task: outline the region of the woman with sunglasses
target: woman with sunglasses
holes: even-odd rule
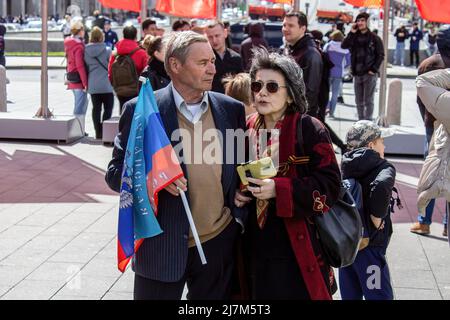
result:
[[[302,71],[292,58],[257,48],[254,53],[250,72],[252,99],[257,112],[248,119],[248,125],[250,132],[250,143],[255,159],[270,156],[277,164],[277,176],[266,180],[248,178],[251,185],[247,187],[247,193],[239,193],[235,202],[236,206],[242,206],[249,201],[248,238],[248,254],[250,259],[251,289],[253,299],[299,299],[330,300],[336,287],[332,270],[322,258],[320,245],[315,226],[311,218],[315,215],[325,214],[337,199],[340,188],[340,173],[328,132],[320,121],[304,114],[307,105]],[[249,192],[256,200],[250,202]]]

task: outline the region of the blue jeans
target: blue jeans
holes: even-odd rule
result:
[[[432,217],[434,209],[435,203],[435,199],[432,199],[426,208],[425,213],[425,217],[424,217],[420,215],[418,217],[418,222],[422,224],[431,225],[432,221]],[[446,225],[448,224],[448,214],[449,216],[448,207],[448,203],[446,203],[446,213],[443,220],[443,224]]]
[[[435,203],[435,199],[432,199],[426,208],[425,213],[425,217],[421,216],[420,214],[418,217],[418,222],[421,224],[431,225],[432,221],[432,217],[434,209]],[[425,154],[424,152],[425,157],[427,157],[429,148],[429,144],[431,140],[433,133],[434,129],[431,127],[426,127],[426,133],[425,150]],[[450,204],[446,203],[446,213],[444,217],[443,224],[447,225],[448,221],[449,209],[449,205]]]
[[[394,64],[398,64],[400,61],[401,65],[404,65],[405,51],[405,43],[403,42],[397,42],[394,57]]]
[[[80,89],[73,89],[72,91],[74,95],[75,100],[74,105],[74,109],[73,114],[76,115],[84,115],[86,114],[88,105],[87,92],[84,91]]]
[[[342,83],[342,78],[330,77],[330,86],[332,95],[330,101],[329,108],[331,117],[335,115],[334,114],[337,102],[338,97],[340,94]]]
[[[364,249],[359,251],[353,264],[349,266],[339,269],[339,287],[342,300],[361,300],[365,297],[365,300],[393,300],[393,289],[392,289],[389,269],[385,255],[385,248],[381,247],[373,247],[369,246]]]

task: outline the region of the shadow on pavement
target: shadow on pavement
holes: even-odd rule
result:
[[[44,152],[15,149],[11,155],[0,149],[0,174],[2,181],[0,188],[0,203],[43,203],[66,202],[100,202],[97,197],[104,196],[118,195],[109,189],[104,179],[104,169],[95,166],[77,157],[72,155],[57,147],[47,148]],[[34,150],[40,147],[35,145]]]

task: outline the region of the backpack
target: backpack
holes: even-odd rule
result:
[[[343,184],[346,186],[355,202],[358,212],[359,212],[362,224],[362,239],[359,247],[359,251],[363,249],[368,246],[370,238],[368,231],[367,216],[364,211],[363,200],[363,191],[360,182],[353,178],[343,180]]]
[[[126,55],[121,55],[115,54],[115,60],[111,66],[112,84],[114,90],[118,96],[125,97],[134,97],[138,95],[139,89],[139,79],[134,62],[132,58],[133,54],[141,48],[137,47],[128,54]]]
[[[357,208],[360,215],[361,220],[363,229],[362,234],[362,239],[359,247],[359,251],[365,248],[369,245],[370,241],[380,230],[384,220],[378,229],[371,234],[369,232],[369,224],[372,223],[369,215],[365,212],[364,208],[363,197],[363,191],[362,186],[359,181],[353,178],[349,178],[342,181],[345,186],[349,191],[351,195],[355,202]],[[394,208],[396,204],[399,209],[403,209],[397,188],[393,186],[392,193],[396,193],[396,198],[392,195],[390,199],[389,209],[390,213],[394,213]]]

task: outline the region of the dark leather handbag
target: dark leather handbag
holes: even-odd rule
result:
[[[322,248],[325,261],[330,265],[336,268],[344,267],[352,264],[356,257],[363,234],[363,228],[361,219],[356,204],[349,191],[345,186],[341,185],[340,195],[336,203],[326,213],[314,215],[314,222],[317,228]]]
[[[76,71],[72,71],[74,72],[66,72],[66,82],[71,83],[82,83],[81,78],[78,72]]]
[[[357,206],[354,200],[345,184],[341,183],[341,187],[337,202],[324,214],[314,214],[313,219],[316,226],[325,261],[332,267],[339,268],[347,266],[353,263],[356,257],[363,235],[363,226]],[[301,130],[297,130],[297,139],[301,156],[305,156],[303,136]],[[300,119],[300,128],[303,129],[303,115]],[[306,169],[309,170],[307,163],[302,163],[306,165]]]

